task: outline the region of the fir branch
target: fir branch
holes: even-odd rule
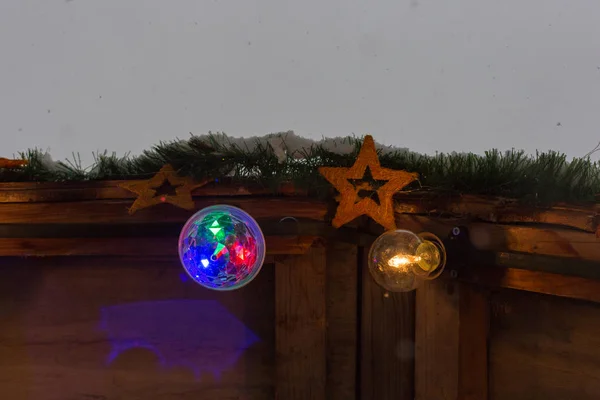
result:
[[[325,140],[294,148],[293,142],[310,143],[305,139],[298,138],[290,132],[245,140],[230,138],[220,132],[201,136],[192,135],[189,139],[160,143],[136,157],[127,154],[121,157],[106,152],[94,155],[94,164],[88,168],[83,168],[79,156],[73,153],[72,159],[61,162],[52,161],[49,156],[35,148],[19,155],[29,163],[18,170],[0,170],[0,182],[20,181],[69,181],[143,179],[152,176],[166,164],[171,164],[180,174],[198,179],[216,179],[228,177],[237,182],[255,183],[275,191],[282,183],[292,182],[300,189],[305,189],[316,195],[330,194],[331,188],[318,172],[320,166],[350,167],[354,162],[362,143],[362,138],[351,137]],[[540,204],[559,202],[580,202],[595,201],[595,194],[600,194],[600,165],[590,160],[589,155],[568,161],[565,155],[557,152],[538,153],[530,155],[514,150],[503,152],[492,150],[480,155],[468,153],[440,153],[430,156],[404,150],[378,146],[383,167],[419,172],[421,180],[408,188],[443,193],[459,193],[509,197]],[[269,140],[275,138],[283,145],[276,149]]]

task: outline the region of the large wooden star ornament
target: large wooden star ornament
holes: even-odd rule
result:
[[[209,181],[204,181],[200,183],[194,182],[191,178],[178,176],[176,172],[171,165],[165,165],[155,176],[148,180],[123,182],[119,186],[138,195],[134,203],[129,209],[129,214],[134,214],[136,211],[162,203],[168,203],[181,208],[188,210],[194,209],[195,205],[191,195],[192,190],[204,185]]]
[[[396,229],[393,200],[394,194],[412,182],[418,179],[418,174],[399,170],[394,170],[381,167],[372,136],[368,135],[365,138],[357,158],[353,166],[349,168],[337,167],[320,167],[319,171],[336,189],[340,194],[340,201],[332,224],[336,229],[362,215],[368,215],[376,222],[389,230]]]

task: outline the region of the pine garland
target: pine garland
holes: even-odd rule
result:
[[[210,134],[202,136],[192,136],[186,141],[163,142],[135,157],[104,153],[95,156],[95,163],[90,168],[83,168],[77,155],[70,161],[52,162],[49,156],[36,149],[19,155],[29,163],[21,169],[0,171],[0,182],[32,181],[50,182],[105,180],[144,179],[156,173],[164,164],[171,164],[182,175],[197,179],[230,177],[234,182],[259,184],[274,190],[286,181],[317,196],[330,193],[330,187],[317,171],[318,166],[334,166],[347,167],[353,164],[362,142],[361,138],[352,137],[336,139],[351,150],[341,154],[330,146],[319,143],[287,152],[282,160],[281,155],[263,138],[254,138],[252,146],[241,145],[233,140],[224,140],[225,134]],[[380,154],[381,166],[421,173],[420,182],[409,188],[443,194],[457,193],[508,197],[541,204],[560,202],[592,202],[600,191],[600,165],[586,157],[568,161],[566,155],[556,152],[529,154],[514,150],[503,152],[492,150],[482,155],[460,153],[424,155],[402,149],[386,148]]]

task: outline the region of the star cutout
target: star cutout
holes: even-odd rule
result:
[[[361,200],[361,199],[369,197],[378,205],[381,205],[377,191],[380,187],[384,185],[386,181],[384,180],[375,180],[372,175],[372,173],[369,166],[367,166],[364,175],[362,179],[347,179],[354,187],[357,191],[357,195],[355,199],[355,204]]]
[[[162,203],[169,203],[175,206],[188,210],[194,209],[195,205],[191,195],[192,190],[204,185],[209,181],[204,181],[200,183],[195,183],[191,178],[178,176],[173,167],[169,165],[165,165],[155,176],[148,180],[123,182],[119,186],[138,195],[137,199],[129,209],[129,214],[134,214],[136,211]]]
[[[393,199],[394,194],[412,182],[418,179],[418,174],[399,170],[394,170],[381,167],[372,136],[368,135],[364,139],[363,145],[353,166],[349,168],[337,167],[320,167],[319,171],[336,189],[340,194],[340,201],[332,225],[337,228],[342,226],[362,215],[367,215],[379,224],[389,230],[396,229]],[[364,195],[370,193],[369,197]]]

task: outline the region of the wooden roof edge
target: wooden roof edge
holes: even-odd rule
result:
[[[550,209],[554,210],[588,212],[600,213],[600,203],[557,203],[549,207],[541,207],[525,206],[517,199],[493,196],[443,193],[432,191],[411,191],[396,193],[395,200],[400,206],[397,210],[406,210],[412,213],[426,212],[435,209],[446,209],[460,211],[464,208],[503,209],[517,211],[522,208],[525,214],[530,210],[538,210]],[[136,197],[135,195],[119,186],[125,180],[101,180],[99,181],[53,182],[0,182],[0,202],[28,202],[69,201],[77,197],[76,193],[80,194],[81,200],[123,199]],[[305,196],[309,195],[306,189],[295,186],[292,182],[284,182],[276,188],[262,186],[257,183],[247,183],[237,182],[230,179],[211,182],[192,191],[193,196],[255,196],[272,195]],[[57,194],[52,196],[52,191]],[[60,199],[65,196],[65,200]]]
[[[512,223],[545,224],[568,227],[588,232],[599,233],[600,219],[600,204],[556,204],[551,207],[540,207],[524,205],[513,199],[468,195],[444,195],[428,192],[399,193],[396,198],[395,212],[399,214],[432,215],[451,217],[469,217],[483,221],[497,223]],[[118,186],[124,181],[111,181],[61,182],[38,183],[40,182],[0,183],[0,203],[35,203],[116,200],[127,200],[135,198],[135,194]],[[275,190],[255,185],[221,181],[210,183],[193,191],[192,195],[196,198],[215,197],[227,197],[244,198],[260,196],[299,197],[308,197],[307,192],[296,188],[291,184],[283,184]]]
[[[32,182],[10,183],[0,183],[0,203],[21,203],[75,201],[134,199],[137,195],[121,187],[123,180],[107,181],[61,182]],[[277,189],[263,187],[257,184],[239,184],[229,181],[214,181],[195,189],[191,192],[193,197],[208,197],[231,196],[240,197],[273,195],[286,196],[306,196],[306,191],[300,190],[289,184],[282,184]]]

